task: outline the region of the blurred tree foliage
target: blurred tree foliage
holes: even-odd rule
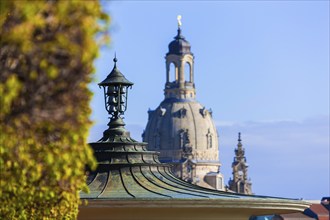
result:
[[[77,217],[79,201],[79,189],[87,190],[84,173],[85,165],[96,167],[92,151],[86,143],[90,125],[89,116],[91,112],[89,105],[91,94],[87,87],[92,78],[93,68],[92,64],[98,52],[98,48],[106,42],[107,37],[106,30],[109,23],[109,18],[102,10],[100,2],[96,1],[47,0],[41,1],[24,1],[0,0],[0,26],[1,40],[0,63],[0,123],[0,219],[72,219]]]

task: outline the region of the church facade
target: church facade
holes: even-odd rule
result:
[[[223,176],[220,171],[219,151],[218,150],[219,143],[217,130],[212,118],[212,111],[208,109],[196,100],[196,94],[194,78],[194,56],[191,50],[191,45],[185,38],[179,25],[177,34],[169,45],[169,50],[165,57],[166,61],[166,81],[164,91],[164,99],[156,109],[147,111],[149,115],[147,125],[142,137],[144,142],[148,142],[148,150],[160,151],[160,161],[173,164],[173,171],[176,176],[188,182],[202,186],[219,190],[224,190],[224,183]]]

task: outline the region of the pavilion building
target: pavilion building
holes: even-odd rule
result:
[[[219,191],[201,187],[184,181],[174,176],[170,165],[159,161],[159,152],[148,150],[146,142],[138,142],[131,138],[129,132],[125,130],[125,124],[122,117],[127,107],[127,97],[128,88],[134,84],[127,80],[116,66],[117,59],[114,59],[115,63],[114,68],[104,81],[98,84],[104,88],[105,102],[106,109],[110,116],[109,128],[105,130],[101,139],[90,144],[98,163],[97,169],[88,171],[87,183],[90,193],[80,192],[81,199],[89,201],[87,205],[80,205],[78,219],[82,220],[87,219],[95,220],[100,219],[111,219],[126,220],[137,219],[180,220],[184,219],[195,220],[213,219],[238,220],[246,220],[254,216],[302,212],[309,207],[309,203],[301,200],[288,199],[263,196],[249,195]]]

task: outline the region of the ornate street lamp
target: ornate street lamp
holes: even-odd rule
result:
[[[112,141],[116,136],[129,136],[128,132],[124,128],[125,123],[123,121],[122,116],[127,108],[127,104],[128,88],[132,87],[133,83],[127,80],[122,73],[118,70],[116,66],[117,59],[116,57],[113,59],[114,63],[114,67],[110,74],[103,81],[98,84],[101,87],[103,87],[104,91],[105,107],[110,116],[110,121],[108,124],[109,128],[105,131],[104,130],[103,141],[109,140],[109,137]]]

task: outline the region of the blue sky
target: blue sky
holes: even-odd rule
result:
[[[113,67],[112,57],[117,53],[119,70],[130,80],[135,83],[129,95],[128,109],[125,115],[125,121],[134,138],[139,140],[147,121],[147,110],[156,108],[163,99],[163,90],[165,82],[165,61],[164,57],[168,50],[168,44],[176,34],[177,26],[176,15],[182,15],[182,33],[191,44],[195,59],[195,81],[198,101],[213,111],[213,115],[220,137],[220,157],[223,172],[227,182],[231,174],[231,164],[237,142],[237,133],[242,132],[243,143],[250,166],[249,172],[253,183],[253,191],[257,194],[297,198],[316,199],[329,195],[329,166],[329,1],[162,1],[158,2],[146,1],[103,2],[112,19],[110,31],[112,40],[110,46],[102,49],[99,57],[95,63],[96,71],[95,82],[90,87],[95,94],[91,104],[93,111],[92,119],[95,123],[89,138],[92,142],[100,137],[107,124],[107,117],[103,101],[103,94],[96,84],[105,78]]]

